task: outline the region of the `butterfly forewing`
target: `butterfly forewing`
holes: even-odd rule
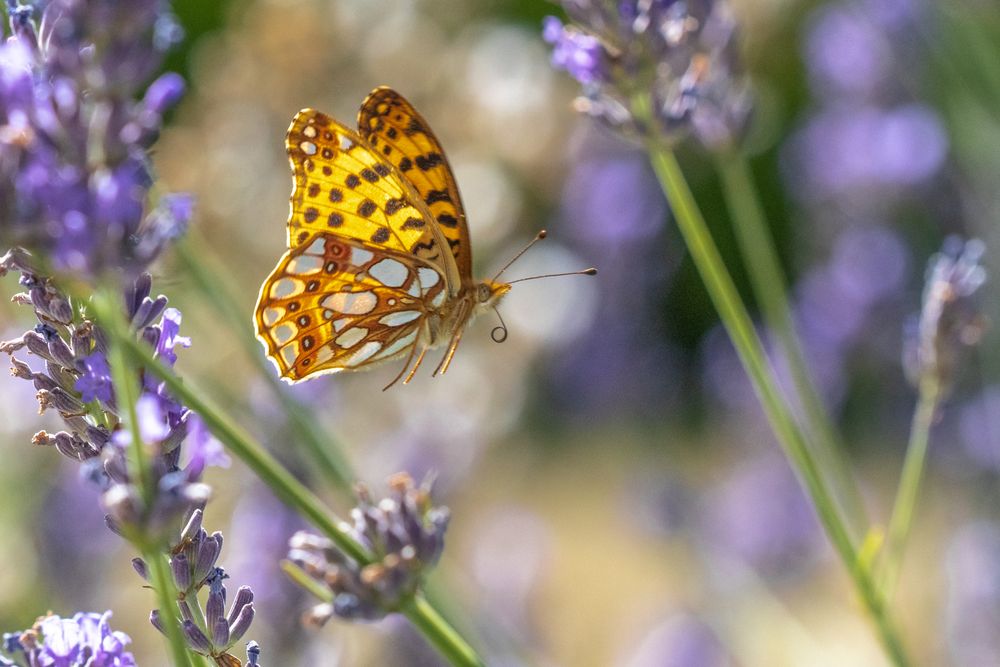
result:
[[[372,92],[361,106],[358,120],[359,132],[377,155],[393,164],[415,189],[438,225],[455,260],[461,283],[471,283],[471,248],[465,213],[456,182],[441,146],[426,122],[406,99],[392,89],[381,87]]]
[[[371,244],[320,232],[305,244],[289,250],[282,258],[262,287],[255,316],[257,332],[283,377],[295,382],[313,374],[361,368],[407,354],[417,342],[429,309],[440,307],[446,297],[444,277],[436,266],[415,257]]]
[[[317,232],[331,233],[418,257],[443,267],[451,256],[444,256],[426,207],[415,201],[413,189],[390,164],[373,153],[357,134],[324,114],[311,109],[304,109],[295,116],[286,136],[286,148],[295,174],[288,224],[288,246],[294,248],[305,243]]]

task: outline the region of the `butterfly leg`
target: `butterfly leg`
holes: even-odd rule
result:
[[[413,358],[416,352],[417,346],[415,343],[411,348],[406,360],[397,376],[383,388],[384,392],[394,385],[401,379],[408,369]],[[419,358],[417,364],[418,366],[423,356],[423,352],[420,359]],[[405,384],[412,376],[412,372],[411,374],[404,383]],[[423,351],[427,351],[425,347]]]
[[[407,384],[411,381],[422,362],[427,351],[429,348],[425,345],[422,349],[418,357],[416,362],[403,382],[403,384]]]
[[[456,331],[448,348],[444,356],[438,366],[433,373],[431,377],[435,377],[440,374],[444,374],[447,370],[460,342],[464,330],[464,326]]]

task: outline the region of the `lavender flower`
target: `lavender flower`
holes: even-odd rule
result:
[[[339,551],[331,540],[301,530],[290,539],[288,559],[319,584],[329,589],[331,602],[317,605],[305,616],[308,623],[322,625],[334,615],[353,620],[377,620],[394,611],[405,598],[415,593],[425,572],[437,562],[443,549],[443,539],[449,517],[448,508],[430,506],[431,481],[426,481],[418,488],[408,474],[400,473],[389,479],[390,495],[375,504],[367,488],[359,484],[357,490],[359,505],[350,512],[354,523],[343,527],[374,556],[371,563],[362,565]]]
[[[660,126],[654,134],[664,133],[670,138],[678,138],[690,131],[707,147],[716,149],[735,144],[741,136],[751,108],[749,85],[741,70],[737,51],[736,24],[726,0],[629,0],[621,3],[607,0],[564,0],[562,4],[575,24],[564,25],[554,17],[545,18],[542,37],[553,46],[552,64],[569,72],[583,86],[583,94],[576,103],[579,109],[626,133],[648,134],[653,130],[637,122],[634,104],[638,95],[646,95],[652,100],[654,121]]]
[[[135,102],[145,82],[158,69],[164,53],[179,37],[181,31],[161,0],[138,0],[133,2],[54,0],[46,4],[37,30],[32,18],[32,9],[7,0],[13,36],[0,47],[0,247],[22,245],[39,254],[57,270],[93,276],[124,267],[132,276],[141,271],[186,224],[191,214],[189,199],[164,198],[157,207],[150,197],[152,174],[146,151],[159,134],[163,113],[180,98],[184,82],[177,74],[164,74],[150,85],[141,101]]]
[[[11,356],[13,374],[35,384],[41,409],[57,409],[67,429],[51,435],[43,430],[34,436],[34,444],[55,446],[62,454],[80,462],[88,461],[85,472],[100,485],[109,523],[119,533],[142,529],[157,534],[174,530],[174,524],[207,501],[209,488],[199,482],[206,465],[228,465],[228,458],[197,416],[174,399],[150,373],[143,373],[143,392],[136,406],[143,443],[155,451],[151,468],[158,489],[154,507],[147,508],[126,467],[125,449],[132,436],[123,429],[106,356],[106,335],[85,313],[83,306],[63,293],[51,279],[36,272],[32,257],[17,249],[0,258],[0,275],[19,270],[26,292],[15,296],[14,301],[33,307],[39,324],[17,339],[0,343],[0,350]],[[179,335],[180,312],[167,306],[166,296],[151,297],[151,278],[142,273],[129,284],[125,295],[126,317],[141,339],[155,350],[155,356],[170,367],[177,361],[176,348],[190,345],[190,340]],[[44,363],[44,370],[35,370],[24,360],[13,356],[22,351]],[[189,462],[181,466],[181,444],[186,442]]]
[[[192,513],[177,542],[169,546],[170,567],[181,613],[183,634],[192,650],[215,659],[220,664],[228,664],[220,661],[230,650],[247,632],[255,616],[253,591],[247,586],[239,588],[226,614],[227,592],[223,582],[228,576],[223,568],[217,566],[223,543],[223,536],[219,531],[209,535],[202,525],[203,514],[200,508]],[[144,579],[148,578],[148,566],[141,558],[135,558],[132,566]],[[154,609],[149,620],[159,631],[164,632],[160,611]],[[207,585],[209,591],[204,609],[200,607],[198,592]],[[259,656],[259,649],[255,642],[251,643]]]
[[[944,248],[929,260],[923,298],[923,303],[915,336],[910,337],[905,348],[906,367],[911,380],[917,383],[927,380],[935,382],[943,393],[947,393],[953,381],[954,372],[961,350],[978,342],[985,326],[985,321],[976,304],[975,295],[988,278],[980,260],[986,248],[982,242],[974,239],[964,242],[954,236],[945,241]]]
[[[92,613],[77,613],[70,619],[64,619],[52,614],[39,618],[32,628],[18,633],[4,634],[3,650],[12,660],[0,656],[0,665],[24,667],[48,666],[57,667],[89,666],[114,667],[134,667],[136,663],[131,653],[124,650],[131,640],[125,633],[111,630],[109,623],[111,611],[102,614]]]

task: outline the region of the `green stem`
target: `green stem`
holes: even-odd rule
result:
[[[162,555],[155,548],[148,548],[143,551],[143,556],[149,568],[155,590],[162,623],[168,640],[175,667],[191,667],[191,658],[182,634],[175,599],[170,593],[174,588]]]
[[[486,664],[477,654],[424,597],[418,593],[403,603],[400,610],[428,639],[449,662],[453,665],[465,667],[482,667]]]
[[[895,501],[887,532],[887,541],[882,582],[882,594],[885,600],[891,601],[898,581],[906,543],[908,538],[925,466],[929,443],[929,436],[941,395],[940,384],[931,373],[920,382],[918,401],[912,419],[911,431]]]
[[[225,444],[229,450],[244,462],[273,491],[287,504],[298,511],[333,541],[346,554],[360,563],[370,563],[371,557],[367,551],[353,539],[347,531],[338,525],[338,520],[324,503],[289,472],[241,427],[228,418],[205,394],[187,382],[182,382],[173,372],[154,357],[148,347],[131,338],[125,338],[121,343],[139,364],[162,380],[171,392],[202,419],[211,432]]]
[[[108,351],[108,361],[115,389],[115,396],[121,419],[130,435],[131,468],[136,474],[139,489],[144,502],[143,513],[147,517],[156,498],[156,489],[137,418],[136,403],[138,398],[137,375],[130,370],[122,343],[123,339],[134,339],[125,322],[121,310],[122,306],[114,296],[115,290],[108,289],[95,294],[93,302],[100,322],[112,336]],[[161,553],[157,548],[145,542],[145,536],[133,536],[133,542],[138,546],[150,570],[165,631],[175,667],[190,667],[189,653],[181,632],[176,604],[169,592],[173,587],[168,577]]]
[[[868,570],[861,568],[857,560],[855,546],[834,502],[822,479],[804,438],[780,392],[748,313],[741,300],[673,153],[653,144],[649,149],[652,164],[673,211],[682,235],[759,398],[774,432],[807,491],[825,532],[848,571],[865,606],[876,626],[881,644],[892,662],[899,667],[909,664],[900,641]]]
[[[162,380],[173,394],[200,416],[210,431],[226,445],[228,449],[254,471],[271,490],[337,544],[338,548],[360,564],[369,564],[373,558],[346,530],[341,528],[331,510],[317,497],[297,480],[242,428],[235,424],[195,387],[179,379],[174,372],[155,359],[147,347],[129,336],[115,338],[139,364]],[[422,597],[404,603],[401,610],[439,651],[453,664],[460,667],[473,667],[484,663],[454,629]]]
[[[273,368],[267,361],[256,338],[250,332],[251,322],[244,311],[240,308],[231,281],[210,257],[205,249],[206,243],[202,240],[197,242],[202,246],[196,250],[190,247],[191,242],[186,239],[176,245],[176,255],[183,265],[183,271],[193,282],[199,293],[227,322],[231,330],[258,372],[282,407],[288,422],[296,437],[292,440],[304,446],[319,472],[330,485],[351,492],[354,476],[340,446],[331,436],[322,429],[297,400],[290,396],[287,389],[276,376]]]
[[[746,157],[735,150],[720,158],[717,163],[734,229],[766,325],[777,337],[789,366],[795,391],[802,405],[809,431],[815,439],[815,450],[825,468],[833,473],[837,498],[850,522],[854,538],[862,537],[868,521],[861,497],[844,453],[844,447],[829,417],[810,374],[795,326],[786,294],[787,287],[778,256],[752,177]]]

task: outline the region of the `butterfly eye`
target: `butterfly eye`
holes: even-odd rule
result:
[[[489,301],[492,292],[489,286],[485,284],[480,284],[478,287],[478,297],[479,301],[484,303]]]

